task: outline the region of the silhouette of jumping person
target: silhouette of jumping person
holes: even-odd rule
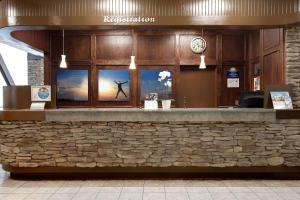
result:
[[[122,85],[128,83],[128,81],[124,82],[118,81],[113,81],[118,85],[118,89],[115,99],[119,99],[118,98],[120,92],[123,93],[126,98],[127,98],[127,96],[123,90]]]

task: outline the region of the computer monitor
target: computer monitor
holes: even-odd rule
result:
[[[264,106],[264,92],[262,91],[257,91],[255,92],[249,91],[245,92],[242,92],[240,98],[240,108],[263,108]]]

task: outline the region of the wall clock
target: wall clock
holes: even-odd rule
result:
[[[204,52],[207,47],[207,44],[204,38],[202,37],[197,37],[193,38],[190,45],[191,45],[191,50],[195,53],[200,53]]]

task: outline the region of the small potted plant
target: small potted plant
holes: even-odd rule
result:
[[[171,72],[169,71],[163,71],[159,73],[159,76],[158,81],[162,83],[164,88],[164,91],[162,97],[162,106],[163,110],[167,110],[171,108],[171,104],[172,100],[170,96],[172,89],[172,81]]]

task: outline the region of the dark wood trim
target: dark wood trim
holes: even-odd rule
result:
[[[296,110],[276,110],[276,119],[296,119],[300,120],[300,110],[298,109],[294,109]]]
[[[9,111],[0,111],[0,121],[44,121],[45,119],[45,113],[44,111],[40,111],[20,110],[11,110]]]
[[[128,178],[133,179],[156,178],[207,178],[242,179],[287,179],[296,180],[300,179],[300,167],[286,167],[282,166],[278,167],[226,167],[222,168],[212,167],[139,167],[101,167],[89,168],[67,167],[49,167],[27,168],[12,167],[7,165],[3,165],[3,169],[10,172],[12,178],[23,179],[38,179],[42,178],[53,179],[64,179],[68,178],[75,179],[87,179],[85,178],[94,179],[111,179]]]

